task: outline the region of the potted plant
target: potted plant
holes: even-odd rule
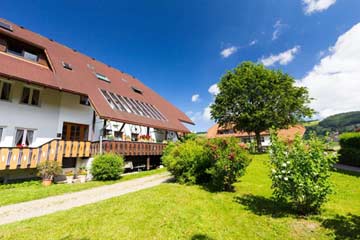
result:
[[[38,176],[42,177],[42,184],[45,186],[50,186],[54,178],[54,176],[59,175],[62,173],[62,170],[57,161],[46,161],[39,164],[38,164],[37,168],[38,172]]]
[[[84,183],[86,182],[86,178],[87,172],[86,167],[80,167],[77,172],[77,179],[79,179],[80,183]]]
[[[67,171],[66,171],[64,175],[66,176],[66,182],[69,184],[73,183],[74,176],[74,172],[71,170]]]

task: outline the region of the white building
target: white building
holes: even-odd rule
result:
[[[81,158],[86,160],[93,152],[100,151],[92,145],[102,139],[109,147],[114,141],[120,154],[147,157],[152,157],[155,153],[146,154],[147,149],[157,149],[157,144],[151,147],[143,147],[134,143],[145,142],[153,144],[177,140],[178,135],[190,132],[183,123],[194,124],[185,114],[135,78],[94,59],[7,21],[0,18],[0,173],[0,177],[13,172],[34,167],[30,159],[36,158],[36,163],[51,158],[53,154],[57,154],[55,158],[60,157],[63,165],[68,166],[74,165],[80,158],[78,153],[61,156],[59,154],[60,140],[64,140],[64,151],[78,151],[77,147],[83,151],[81,142],[90,142],[87,149],[89,156]],[[120,143],[132,142],[128,149],[120,151]],[[70,142],[79,142],[73,144],[70,150]],[[36,148],[39,152],[35,158]],[[58,141],[50,145],[53,140]],[[135,155],[135,149],[139,150]]]

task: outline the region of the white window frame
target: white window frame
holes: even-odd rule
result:
[[[36,87],[27,85],[24,85],[21,92],[20,100],[20,104],[24,104],[26,105],[40,107],[41,105],[41,94],[43,89],[41,88]],[[24,88],[29,88],[30,90],[29,98],[27,103],[25,103],[21,102],[22,98],[21,100],[23,94]],[[38,104],[36,105],[31,104],[32,99],[34,90],[38,90],[39,91],[39,95]]]
[[[2,99],[0,99],[2,101],[7,101],[11,102],[12,96],[13,83],[11,81],[3,79],[4,78],[0,78],[0,98],[1,96],[1,95],[3,88],[4,83],[7,83],[11,85],[10,89],[9,98],[8,100]]]
[[[18,130],[23,130],[24,132],[23,131],[22,141],[21,145],[23,146],[27,146],[27,147],[31,145],[34,142],[36,129],[26,128],[15,128],[14,141],[14,146],[16,146],[17,145],[16,140],[16,134]],[[28,146],[24,143],[26,143],[27,132],[29,131],[33,131],[33,134],[32,141]]]

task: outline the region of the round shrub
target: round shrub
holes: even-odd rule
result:
[[[217,139],[209,140],[201,138],[197,138],[195,139],[189,139],[183,142],[171,143],[168,145],[163,154],[162,161],[167,168],[173,175],[179,183],[194,184],[203,184],[216,191],[229,191],[233,189],[232,184],[237,181],[237,178],[243,175],[246,167],[250,161],[246,152],[240,146],[238,140],[233,138],[227,139]]]
[[[298,213],[303,214],[314,213],[318,212],[321,206],[327,199],[328,194],[332,191],[329,177],[334,163],[336,162],[336,154],[330,154],[325,151],[325,143],[312,134],[309,140],[304,140],[297,136],[291,146],[287,145],[278,139],[277,135],[272,133],[271,138],[270,156],[271,160],[271,176],[273,192],[274,197],[281,201],[289,201]]]
[[[165,148],[162,158],[163,163],[172,174],[179,183],[191,184],[202,183],[207,181],[207,175],[206,170],[210,165],[210,160],[207,149],[205,145],[205,140],[201,139],[190,139],[183,142],[171,143]]]
[[[96,180],[115,180],[120,178],[124,170],[124,162],[123,157],[114,153],[108,153],[104,154],[95,156],[94,160],[93,160],[90,172]]]
[[[250,159],[247,153],[240,145],[238,139],[234,138],[225,138],[223,139],[213,139],[209,141],[207,145],[212,159],[212,163],[211,167],[207,169],[207,172],[210,176],[211,180],[210,185],[214,190],[221,191],[233,191],[233,185],[239,177],[244,175],[246,167],[250,164]]]

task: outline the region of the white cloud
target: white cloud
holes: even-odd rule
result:
[[[195,112],[189,111],[192,114],[189,114],[190,119],[197,125],[194,126],[189,126],[191,130],[196,131],[207,131],[214,123],[213,119],[212,121],[211,119],[210,108],[210,104],[203,109],[203,110]]]
[[[200,95],[198,94],[194,94],[193,96],[192,94],[191,101],[194,102],[198,102],[200,99]]]
[[[258,41],[259,40],[256,39],[252,40],[249,44],[249,46],[251,46],[255,45]]]
[[[238,48],[234,46],[232,46],[227,48],[226,48],[221,51],[220,54],[223,58],[227,58],[231,56],[233,54],[237,52]]]
[[[335,45],[329,48],[329,53],[321,59],[320,63],[314,66],[313,68],[298,84],[305,86],[309,89],[310,97],[315,98],[311,105],[319,114],[319,117],[323,118],[333,114],[355,110],[360,110],[360,69],[359,65],[360,61],[360,23],[355,25],[348,31],[339,37]]]
[[[272,35],[272,39],[273,41],[277,39],[278,39],[278,38],[280,35],[282,31],[287,25],[282,23],[281,24],[281,20],[277,20],[275,24],[273,26],[274,30]]]
[[[331,5],[335,4],[336,0],[302,0],[303,3],[305,7],[304,8],[305,14],[309,15],[316,12],[320,12],[325,10],[329,8]]]
[[[209,104],[204,110],[202,115],[205,120],[211,120],[211,109]]]
[[[264,58],[264,57],[260,59],[260,62],[266,66],[271,66],[277,63],[278,63],[281,65],[286,65],[292,61],[297,53],[299,52],[300,48],[300,46],[296,46],[292,48],[277,55],[271,55],[268,57]]]
[[[216,82],[215,84],[211,85],[208,90],[208,92],[212,95],[216,95],[219,93],[219,89]]]

